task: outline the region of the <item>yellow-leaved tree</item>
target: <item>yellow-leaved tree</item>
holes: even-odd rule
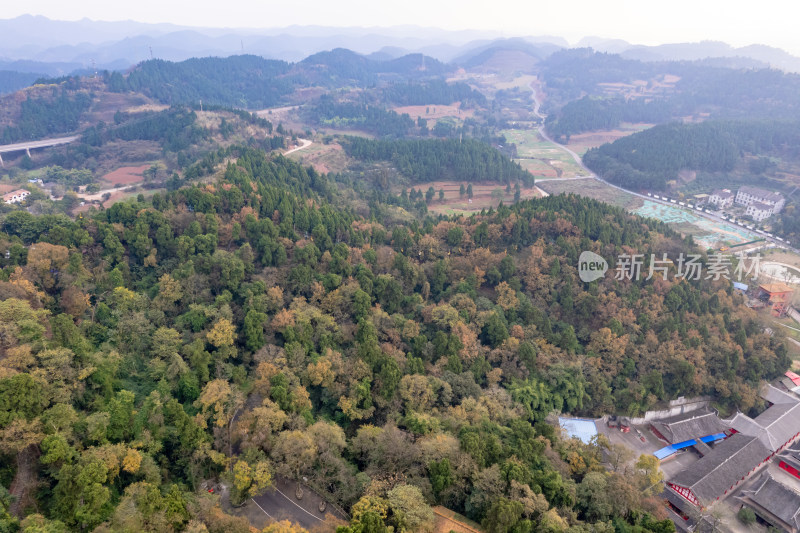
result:
[[[211,330],[207,334],[207,339],[211,344],[217,348],[225,346],[232,346],[235,338],[235,327],[227,318],[220,318],[214,325]]]

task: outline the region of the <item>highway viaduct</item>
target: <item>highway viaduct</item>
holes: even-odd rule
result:
[[[30,149],[51,147],[70,143],[78,140],[81,136],[68,136],[70,137],[65,137],[26,142],[4,145],[0,145],[0,166],[4,166],[2,154],[7,153],[23,151],[30,157],[31,156]]]

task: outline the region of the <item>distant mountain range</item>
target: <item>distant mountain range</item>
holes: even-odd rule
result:
[[[590,47],[598,51],[618,54],[625,58],[643,61],[685,60],[691,61],[704,60],[711,58],[750,59],[753,67],[771,67],[790,72],[800,72],[800,59],[779,48],[758,44],[737,48],[723,42],[715,41],[704,41],[696,43],[676,43],[653,46],[635,45],[622,40],[606,39],[595,37],[587,37],[580,41],[579,46]]]
[[[469,67],[480,63],[500,50],[541,60],[554,51],[571,46],[563,38],[552,36],[525,36],[509,39],[494,31],[451,31],[413,26],[378,28],[301,26],[267,29],[237,29],[197,28],[166,24],[149,24],[130,21],[102,22],[85,19],[78,21],[58,21],[39,16],[24,15],[13,19],[0,20],[0,71],[40,74],[54,76],[92,69],[124,70],[151,57],[179,62],[192,57],[227,56],[244,53],[291,62],[296,62],[321,51],[345,48],[377,60],[395,59],[413,53],[421,53],[444,62]],[[800,72],[800,59],[780,49],[762,45],[753,45],[737,48],[721,42],[678,43],[655,46],[636,45],[620,40],[587,37],[577,44],[632,59],[647,61],[680,60],[705,60],[723,66],[742,68],[774,67],[787,71]]]

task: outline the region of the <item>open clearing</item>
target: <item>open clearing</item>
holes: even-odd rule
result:
[[[123,186],[135,184],[143,181],[143,172],[151,167],[148,165],[132,166],[119,168],[103,176],[101,179],[114,187],[119,186]]]
[[[513,187],[511,193],[507,194],[505,185],[494,182],[472,183],[473,195],[471,203],[465,194],[462,198],[459,193],[462,183],[465,188],[470,184],[466,182],[444,181],[436,181],[422,184],[416,184],[409,188],[420,190],[424,193],[432,186],[437,194],[428,206],[428,210],[434,214],[444,214],[448,215],[469,214],[493,207],[497,207],[501,200],[506,204],[513,203],[514,194]],[[524,199],[542,197],[536,187],[522,187],[520,197]],[[444,191],[445,197],[443,201],[439,200],[438,194],[440,189]]]
[[[287,155],[291,159],[296,161],[305,166],[311,166],[320,173],[337,172],[341,172],[347,168],[349,160],[341,146],[337,143],[323,144],[315,141],[312,145]]]
[[[457,101],[454,105],[422,105],[395,107],[393,110],[399,114],[408,114],[411,118],[415,120],[421,117],[428,120],[434,120],[447,117],[454,117],[462,120],[474,116],[474,109],[461,109],[461,103]]]
[[[573,177],[585,175],[585,171],[576,164],[572,157],[561,148],[551,142],[544,140],[536,129],[510,129],[502,131],[508,142],[516,144],[517,150],[517,162],[537,177]]]
[[[624,192],[609,186],[593,178],[584,178],[586,179],[564,180],[551,180],[538,182],[537,186],[551,195],[574,193],[594,199],[629,210],[635,210],[643,205],[643,200],[635,195]]]
[[[571,136],[567,146],[574,151],[582,156],[588,149],[600,146],[604,144],[612,142],[618,139],[649,128],[654,124],[638,123],[622,123],[617,129],[611,130],[604,130],[591,132],[587,132]]]
[[[800,256],[786,250],[772,249],[761,251],[762,261],[767,261],[787,264],[800,269]]]

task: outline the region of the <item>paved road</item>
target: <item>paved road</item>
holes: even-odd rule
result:
[[[315,493],[306,490],[302,500],[297,500],[294,496],[294,488],[289,482],[278,480],[272,489],[261,495],[253,498],[253,502],[270,518],[277,521],[287,519],[307,529],[311,529],[325,520],[325,515],[330,514],[343,518],[332,505],[328,505],[326,513],[320,513],[318,507],[321,500]]]
[[[737,226],[729,221],[723,220],[720,216],[695,209],[684,208],[675,204],[622,188],[603,179],[597,175],[584,165],[579,155],[567,147],[552,140],[546,133],[544,123],[546,116],[540,113],[540,103],[536,96],[536,88],[533,82],[530,86],[533,91],[534,110],[534,114],[542,120],[542,124],[538,129],[541,137],[550,142],[570,155],[575,161],[587,174],[586,176],[581,176],[574,178],[560,178],[563,179],[581,179],[590,178],[595,179],[608,186],[618,190],[638,197],[650,201],[679,208],[688,210],[698,216],[717,222],[725,223]],[[780,247],[786,248],[795,253],[800,254],[800,249],[787,245],[785,241],[781,241],[773,237],[751,231],[753,235],[775,244]],[[550,181],[546,179],[537,179],[536,182]]]
[[[50,147],[70,143],[80,138],[80,136],[69,136],[71,137],[66,137],[25,142],[5,145],[0,145],[0,153],[4,153],[28,150],[30,149]]]

